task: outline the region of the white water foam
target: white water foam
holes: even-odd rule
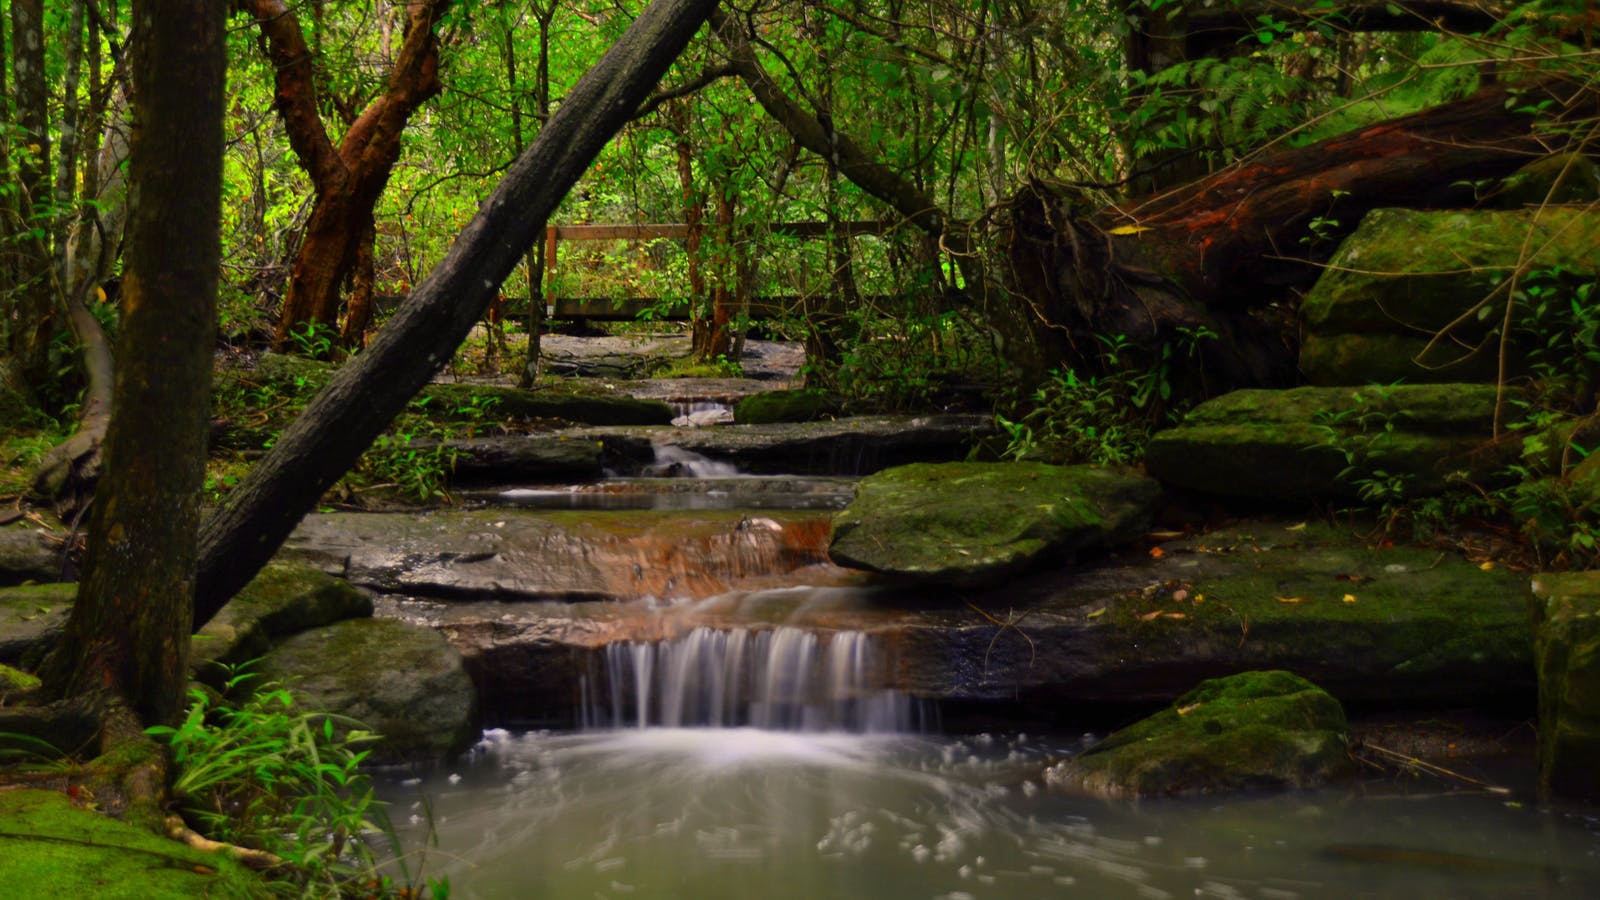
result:
[[[917,730],[925,716],[916,701],[904,693],[884,687],[883,669],[870,636],[859,632],[819,632],[789,627],[758,630],[698,627],[674,639],[651,642],[617,642],[605,647],[584,686],[581,718],[586,727],[749,728],[794,732],[900,733]]]

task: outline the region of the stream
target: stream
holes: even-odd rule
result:
[[[1094,734],[946,733],[937,708],[891,687],[892,652],[834,612],[841,590],[809,566],[756,593],[569,604],[576,616],[602,616],[620,623],[592,656],[572,698],[574,729],[492,728],[466,757],[423,773],[383,773],[379,785],[414,871],[449,878],[453,898],[1025,898],[1068,895],[1097,898],[1584,898],[1600,896],[1600,815],[1590,808],[1550,807],[1535,802],[1531,759],[1466,761],[1462,770],[1501,789],[1492,790],[1460,780],[1375,774],[1317,792],[1111,803],[1060,794],[1042,778],[1047,765],[1084,747]],[[663,477],[593,489],[512,488],[481,498],[530,516],[542,509],[695,509],[835,509],[844,493],[832,482],[791,492],[676,454],[664,462],[663,474],[701,476],[696,489]],[[380,605],[380,613],[437,622],[443,603],[399,600]],[[751,616],[754,595],[779,598]]]

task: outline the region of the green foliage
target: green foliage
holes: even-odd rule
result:
[[[1163,344],[1152,366],[1137,363],[1125,336],[1099,336],[1102,374],[1084,375],[1073,369],[1053,370],[1045,381],[1010,413],[996,418],[1010,440],[1003,454],[1010,459],[1123,466],[1140,462],[1153,431],[1176,418],[1186,406],[1174,396],[1174,366],[1195,364],[1199,344],[1216,336],[1206,328],[1182,331],[1174,341]]]
[[[356,723],[301,709],[288,689],[267,683],[234,707],[215,700],[202,688],[193,688],[187,716],[177,727],[157,726],[147,732],[169,745],[176,771],[172,792],[179,809],[192,826],[211,838],[272,853],[286,862],[284,890],[304,896],[344,896],[357,885],[387,884],[375,874],[379,862],[370,840],[391,830],[367,776],[359,769],[368,752],[359,748],[375,738]],[[230,691],[254,676],[237,672],[226,682]]]
[[[1524,356],[1530,389],[1507,391],[1509,436],[1521,441],[1521,459],[1486,486],[1458,480],[1443,495],[1417,496],[1409,475],[1391,471],[1385,461],[1403,412],[1388,412],[1373,402],[1318,423],[1324,435],[1319,445],[1343,453],[1347,465],[1338,477],[1354,487],[1362,507],[1376,511],[1387,529],[1408,527],[1413,537],[1423,538],[1457,529],[1467,522],[1487,522],[1516,532],[1541,567],[1587,567],[1600,563],[1600,477],[1584,462],[1600,444],[1600,413],[1595,409],[1600,382],[1600,309],[1595,308],[1596,282],[1556,268],[1525,272],[1512,296],[1511,341]],[[1376,387],[1360,396],[1380,399],[1384,388]]]

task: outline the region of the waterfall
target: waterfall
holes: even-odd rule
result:
[[[583,683],[581,720],[588,728],[663,727],[745,727],[791,731],[901,732],[917,730],[925,717],[919,703],[904,693],[884,687],[884,670],[872,639],[862,632],[818,632],[788,627],[759,630],[698,627],[676,638],[652,642],[615,642],[602,650]]]
[[[737,476],[741,474],[735,466],[729,463],[714,460],[672,444],[657,444],[653,446],[655,461],[646,467],[643,474],[654,477],[724,478]]]

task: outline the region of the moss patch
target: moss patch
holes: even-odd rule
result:
[[[1318,785],[1351,769],[1345,750],[1347,725],[1343,711],[1336,699],[1304,679],[1285,671],[1247,672],[1205,682],[1173,703],[1168,709],[1115,733],[1086,752],[1052,769],[1051,782],[1102,796],[1144,796],[1205,793],[1249,789],[1305,788]]]
[[[767,391],[743,398],[734,407],[735,422],[742,424],[761,424],[777,422],[797,422],[810,421],[838,415],[843,407],[843,398],[831,392],[814,388],[791,390]]]
[[[885,470],[861,480],[855,501],[834,518],[829,555],[841,565],[919,578],[964,581],[986,579],[1090,548],[1105,547],[1138,535],[1147,527],[1160,491],[1149,479],[1087,466],[1061,467],[1035,463],[923,463]]]
[[[163,898],[246,898],[267,896],[266,884],[247,870],[219,854],[198,851],[76,805],[65,795],[46,790],[0,789],[0,880],[8,897],[27,898],[95,897],[99,900],[159,900]]]

